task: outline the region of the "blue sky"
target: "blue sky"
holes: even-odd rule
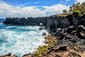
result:
[[[62,3],[60,4],[70,5],[76,2],[74,1],[76,0],[1,0],[9,4],[16,6],[22,5],[29,6],[51,6],[52,5]]]
[[[53,15],[63,13],[64,8],[65,9],[68,11],[69,11],[69,7],[74,3],[79,2],[83,3],[81,2],[85,2],[85,0],[0,0],[0,17],[40,17]]]

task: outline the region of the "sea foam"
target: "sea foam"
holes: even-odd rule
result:
[[[14,54],[20,57],[24,55],[25,54],[31,53],[35,52],[37,48],[41,45],[44,45],[44,40],[45,42],[44,36],[41,35],[45,32],[48,34],[46,30],[39,30],[40,27],[38,26],[9,26],[1,24],[0,27],[0,55],[2,55],[10,53]]]

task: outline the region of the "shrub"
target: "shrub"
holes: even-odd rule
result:
[[[40,57],[44,55],[42,54],[46,54],[48,51],[48,46],[46,45],[42,46],[40,46],[35,53],[35,57]]]
[[[67,14],[67,10],[66,9],[62,11],[64,12],[62,13]]]
[[[43,57],[43,55],[46,55],[48,53],[50,49],[56,45],[57,41],[57,39],[55,37],[51,36],[46,36],[48,37],[45,37],[47,44],[39,47],[35,53],[35,57]]]
[[[73,10],[73,15],[75,16],[79,16],[81,14],[79,10]]]

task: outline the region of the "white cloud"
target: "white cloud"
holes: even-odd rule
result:
[[[85,2],[85,0],[76,0],[76,2],[81,2],[79,3]]]
[[[60,4],[56,4],[58,5],[54,5],[49,7],[50,6],[45,6],[45,12],[49,15],[57,14],[62,13],[64,9],[68,10],[69,8],[69,6],[67,6]]]
[[[4,2],[0,2],[0,17],[39,17],[52,15],[60,13],[62,13],[62,10],[67,9],[68,11],[69,8],[70,7],[62,4],[60,4],[49,6],[43,6],[41,7],[45,9],[43,10],[42,11],[39,7],[38,9],[38,6],[25,6],[27,7],[14,6],[8,4]]]

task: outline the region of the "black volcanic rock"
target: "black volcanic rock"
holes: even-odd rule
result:
[[[46,35],[45,31],[42,35],[42,36],[46,36]]]
[[[79,32],[78,37],[81,38],[85,39],[85,31],[81,31],[83,32]]]
[[[45,26],[45,21],[47,20],[40,18],[26,18],[28,19],[24,18],[6,18],[6,20],[2,23],[12,25],[26,25],[37,26],[37,25],[40,26],[40,23],[44,23],[41,25]]]
[[[77,16],[77,14],[75,15],[74,13],[73,15],[69,15],[65,17],[61,16],[54,15],[56,16],[43,17],[31,18],[33,17],[27,18],[6,18],[6,20],[2,23],[10,25],[25,25],[29,26],[27,25],[34,26],[40,26],[41,22],[43,27],[44,26],[45,26],[47,30],[51,33],[55,33],[57,28],[65,28],[69,27],[69,28],[68,29],[68,33],[71,33],[70,31],[76,28],[77,27],[71,28],[70,27],[70,26],[76,26],[81,25],[85,25],[85,15],[81,16]],[[74,34],[74,30],[72,33],[73,34]],[[84,27],[81,28],[84,29]]]

